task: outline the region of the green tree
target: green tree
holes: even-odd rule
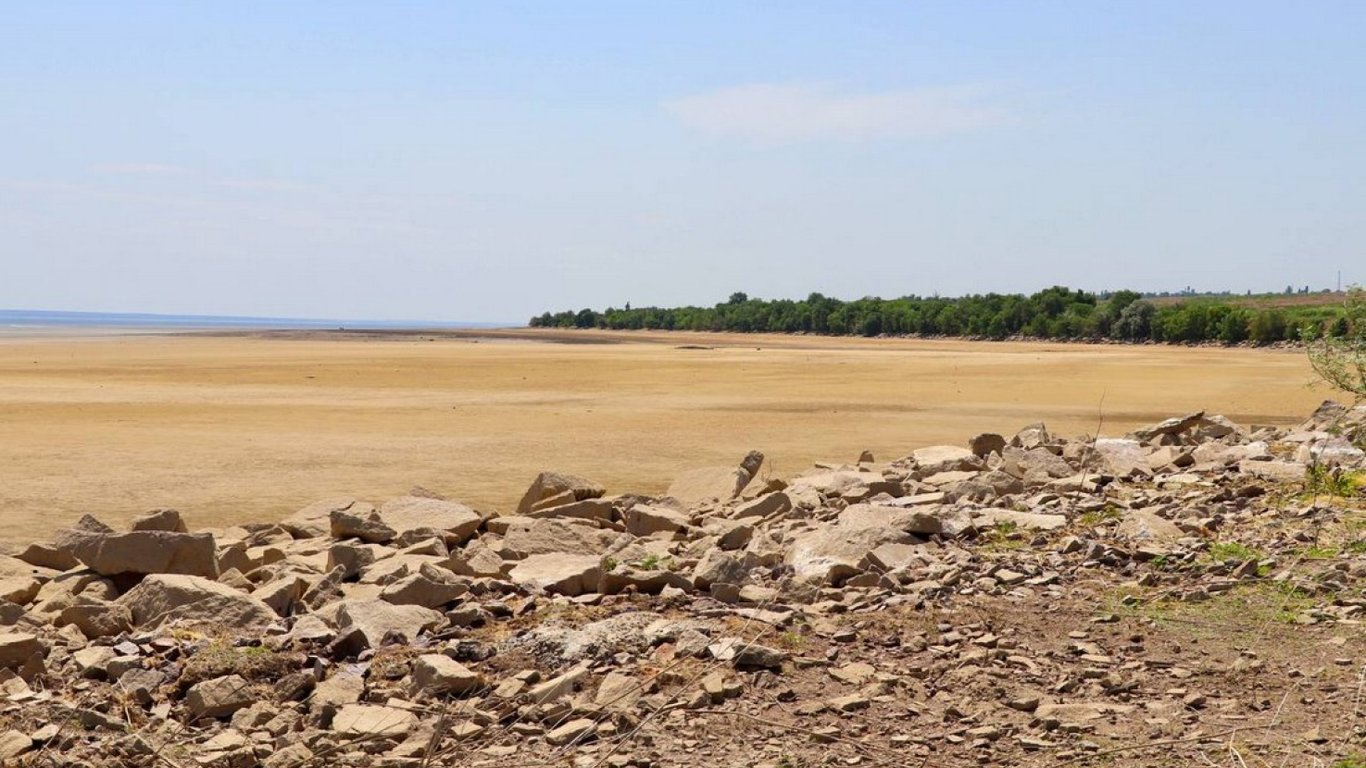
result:
[[[1309,342],[1306,347],[1311,365],[1318,376],[1333,387],[1352,394],[1357,401],[1366,399],[1366,293],[1360,286],[1352,286],[1346,295],[1343,317],[1346,327],[1341,335],[1323,334],[1321,338]]]

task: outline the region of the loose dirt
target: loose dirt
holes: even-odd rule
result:
[[[816,338],[714,334],[518,333],[168,335],[0,340],[0,513],[6,523],[0,541],[11,543],[43,537],[88,511],[115,525],[148,508],[174,505],[201,526],[276,519],[318,498],[346,494],[379,500],[419,484],[481,508],[508,510],[539,470],[553,468],[589,476],[613,490],[662,491],[678,471],[699,465],[732,464],[752,448],[766,452],[769,470],[784,476],[820,460],[852,461],[865,448],[881,458],[901,457],[916,447],[1045,419],[1050,429],[1069,436],[1101,430],[1112,434],[1180,412],[1212,408],[1243,424],[1288,424],[1299,420],[1328,394],[1306,387],[1312,376],[1301,353],[1268,350]]]

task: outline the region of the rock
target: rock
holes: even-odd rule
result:
[[[0,761],[8,761],[18,757],[32,749],[34,745],[33,739],[21,732],[14,730],[8,730],[0,734]]]
[[[459,575],[474,577],[501,577],[505,571],[511,568],[512,564],[505,561],[485,545],[477,540],[463,550],[452,554],[445,564],[446,568]]]
[[[700,590],[707,590],[715,583],[726,583],[741,586],[748,580],[748,570],[741,560],[719,549],[712,549],[705,554],[694,569],[692,575],[693,585]]]
[[[238,710],[248,706],[256,699],[247,681],[239,675],[232,674],[204,681],[191,687],[186,694],[185,703],[191,721],[203,719],[228,717]]]
[[[1242,461],[1237,465],[1240,472],[1257,478],[1274,482],[1297,482],[1303,480],[1307,471],[1306,466],[1297,462],[1273,461]]]
[[[310,714],[323,727],[329,727],[338,711],[345,706],[358,703],[365,690],[365,679],[358,673],[341,671],[317,683],[308,701]]]
[[[793,505],[791,498],[786,492],[780,492],[768,493],[743,503],[736,507],[732,515],[734,519],[757,518],[762,519],[781,515],[791,510]]]
[[[605,491],[603,487],[584,478],[572,475],[553,472],[542,472],[537,476],[520,501],[516,510],[516,515],[526,515],[536,509],[601,497]]]
[[[354,514],[348,510],[333,510],[330,514],[330,530],[332,537],[339,539],[355,538],[367,543],[382,544],[389,542],[397,536],[397,532],[380,518],[377,512],[372,510],[365,516]]]
[[[968,443],[969,450],[976,456],[980,458],[985,458],[993,453],[1001,453],[1006,445],[1006,440],[1002,435],[994,433],[982,433],[970,439]]]
[[[439,612],[414,605],[396,605],[380,599],[363,600],[344,600],[337,609],[337,624],[340,632],[356,631],[363,638],[365,648],[378,648],[384,643],[386,636],[404,644],[414,642],[422,632],[441,625],[444,617]]]
[[[65,607],[54,622],[56,626],[74,625],[89,639],[114,636],[131,630],[133,625],[133,614],[126,606],[115,603],[92,600]]]
[[[1009,447],[1002,456],[1003,460],[1002,469],[1013,476],[1024,479],[1027,484],[1042,484],[1053,478],[1065,478],[1077,471],[1065,460],[1045,448],[1024,449]]]
[[[1050,703],[1040,704],[1033,715],[1040,720],[1056,722],[1069,725],[1086,723],[1111,715],[1131,713],[1135,710],[1135,706],[1103,702],[1070,702],[1066,703]]]
[[[147,512],[133,519],[131,525],[131,531],[163,531],[185,533],[189,530],[176,509],[158,509]]]
[[[839,515],[838,526],[847,529],[874,528],[894,528],[904,532],[927,536],[944,532],[942,517],[931,512],[919,509],[871,504],[856,504],[848,507]]]
[[[936,445],[918,449],[912,452],[910,456],[919,472],[926,476],[948,471],[970,470],[979,467],[974,451],[958,446]]]
[[[1042,447],[1051,443],[1052,439],[1043,422],[1037,422],[1020,430],[1010,441],[1011,446],[1027,450]]]
[[[138,574],[182,574],[215,579],[219,576],[214,536],[206,533],[182,533],[158,530],[135,531],[127,533],[104,533],[72,528],[58,534],[53,546],[65,550],[96,573],[109,576],[127,573]]]
[[[551,553],[531,556],[517,563],[508,574],[509,580],[525,588],[573,596],[595,590],[601,575],[601,558],[596,555],[574,555],[562,553]]]
[[[423,563],[418,573],[405,577],[386,586],[380,594],[381,599],[400,605],[415,605],[433,609],[450,603],[469,591],[468,586],[454,577],[448,570]]]
[[[1145,442],[1149,442],[1163,435],[1181,435],[1199,425],[1205,416],[1203,411],[1181,417],[1175,417],[1145,428],[1137,429],[1132,433],[1136,439]]]
[[[411,712],[393,707],[361,704],[350,704],[340,708],[332,720],[331,730],[350,736],[376,737],[374,736],[402,737],[414,730],[418,723],[417,717]]]
[[[35,578],[28,576],[20,576],[18,577],[0,577],[0,599],[19,605],[28,605],[37,595],[42,586],[42,582]]]
[[[763,454],[757,451],[750,451],[737,467],[717,467],[692,470],[679,475],[666,491],[666,495],[677,500],[686,506],[692,507],[711,502],[725,502],[736,499],[757,474],[764,460]]]
[[[126,669],[117,679],[118,688],[128,693],[144,707],[149,706],[154,702],[154,694],[160,686],[166,682],[165,675],[159,671],[140,668]]]
[[[595,720],[584,718],[577,718],[559,726],[548,732],[545,736],[546,742],[555,746],[561,746],[572,743],[581,743],[592,740],[597,724]]]
[[[265,603],[228,586],[198,576],[157,574],[149,576],[115,602],[130,609],[135,626],[147,628],[178,622],[193,624],[213,624],[232,631],[245,633],[263,628],[276,620],[277,614]]]
[[[627,712],[632,711],[644,693],[644,686],[636,676],[614,671],[608,673],[601,682],[594,697],[594,704],[610,711],[619,712]]]
[[[294,612],[294,607],[303,597],[309,587],[308,580],[296,574],[287,574],[251,591],[251,597],[260,600],[282,617],[291,616]]]
[[[859,564],[860,570],[884,573],[913,566],[921,560],[922,548],[917,545],[897,543],[888,543],[877,547],[869,552]]]
[[[416,496],[407,496],[388,500],[379,509],[380,518],[400,536],[416,531],[431,530],[440,533],[448,544],[459,544],[470,538],[479,528],[481,521],[479,514],[469,507],[455,502]]]
[[[913,540],[909,535],[899,529],[888,527],[863,527],[853,528],[838,525],[823,527],[797,535],[782,560],[793,567],[794,577],[802,581],[812,581],[824,584],[837,584],[859,572],[869,553],[885,544],[910,544]]]
[[[487,686],[484,677],[472,671],[463,665],[442,654],[427,654],[418,657],[413,663],[412,680],[414,689],[434,694],[460,696],[472,694]]]
[[[1341,436],[1331,436],[1302,444],[1296,451],[1295,460],[1304,465],[1321,465],[1327,467],[1342,467],[1353,468],[1361,465],[1366,457],[1366,453]]]
[[[717,547],[723,550],[736,550],[745,548],[752,539],[755,532],[754,526],[740,522],[728,521],[717,526],[716,530],[720,531],[717,541]]]
[[[605,523],[612,522],[614,515],[614,506],[612,500],[598,498],[571,502],[554,506],[537,508],[525,513],[528,518],[570,518]]]
[[[302,539],[327,537],[331,531],[330,514],[335,511],[347,511],[358,504],[356,499],[349,497],[338,497],[315,502],[281,521],[280,526],[296,538]]]
[[[16,558],[32,565],[60,571],[65,571],[76,567],[81,563],[69,551],[44,543],[30,543]]]
[[[1148,509],[1140,509],[1127,512],[1117,528],[1117,535],[1138,543],[1170,547],[1183,537],[1184,533],[1174,524]]]
[[[737,644],[734,648],[734,654],[731,660],[736,669],[747,670],[767,669],[781,672],[782,665],[788,658],[788,654],[773,648],[753,643],[742,643]]]
[[[624,520],[627,531],[635,536],[647,536],[659,533],[670,533],[684,530],[689,527],[690,521],[686,514],[667,509],[642,505],[636,505],[627,511]]]
[[[1089,463],[1090,467],[1097,469],[1118,477],[1145,476],[1150,473],[1147,450],[1136,440],[1121,438],[1099,438],[1094,440],[1091,447],[1095,459]]]
[[[45,647],[36,636],[31,634],[9,632],[11,633],[0,633],[0,668],[15,670],[22,667],[35,657],[41,658],[46,652]]]
[[[603,572],[596,588],[597,592],[608,595],[614,595],[630,590],[637,594],[659,594],[670,588],[687,592],[693,589],[693,582],[684,575],[662,568],[646,569],[629,566],[619,566],[611,571]],[[592,587],[586,591],[595,591]]]
[[[565,553],[578,555],[587,554],[605,554],[621,535],[614,531],[601,529],[591,523],[554,519],[536,519],[512,525],[508,530],[501,545],[501,552],[506,556],[520,559],[542,554]]]
[[[993,509],[982,509],[982,514],[974,519],[974,524],[979,528],[986,528],[1005,523],[1024,530],[1037,531],[1050,531],[1062,529],[1067,525],[1067,519],[1065,515],[1023,512],[1007,509]]]

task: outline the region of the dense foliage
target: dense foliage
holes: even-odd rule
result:
[[[1309,342],[1307,349],[1311,363],[1315,371],[1324,381],[1337,388],[1354,395],[1357,400],[1366,400],[1366,292],[1357,286],[1348,291],[1344,307],[1344,333],[1324,335]]]
[[[548,312],[531,319],[531,327],[803,333],[870,336],[887,335],[960,336],[1000,339],[1019,337],[1054,339],[1115,339],[1135,341],[1191,342],[1212,341],[1269,343],[1287,339],[1337,337],[1348,334],[1348,322],[1341,307],[1329,305],[1241,306],[1231,298],[1194,298],[1175,301],[1152,301],[1131,290],[1100,294],[1054,286],[1034,294],[989,294],[952,298],[909,296],[895,299],[865,298],[847,302],[813,293],[804,300],[761,300],[739,292],[714,307],[654,307]]]

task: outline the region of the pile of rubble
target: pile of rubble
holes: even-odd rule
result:
[[[350,498],[318,502],[279,522],[192,533],[175,510],[151,511],[121,533],[89,518],[0,562],[0,758],[6,765],[97,766],[713,766],[1065,764],[1117,758],[1132,765],[1249,752],[1293,763],[1346,756],[1366,745],[1361,699],[1366,522],[1359,498],[1366,410],[1326,403],[1299,429],[1247,428],[1221,417],[1193,413],[1117,438],[1061,439],[1037,423],[1011,436],[980,434],[961,446],[931,446],[894,461],[822,465],[788,481],[765,476],[757,451],[737,466],[689,471],[662,496],[616,495],[584,478],[552,473],[538,475],[512,515],[488,515],[420,489],[377,506]]]

